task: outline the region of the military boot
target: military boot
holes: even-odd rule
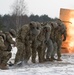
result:
[[[52,60],[58,60],[52,56],[51,57]]]
[[[5,70],[9,69],[7,65],[8,64],[1,64],[0,67],[0,69]]]
[[[51,58],[49,58],[49,61],[53,61],[53,59]]]
[[[44,61],[49,61],[49,58],[45,58]]]
[[[32,62],[35,63],[36,63],[35,59],[33,58],[32,57]]]
[[[57,60],[58,61],[62,61],[62,60],[59,56]]]
[[[15,64],[10,61],[8,64],[8,66],[13,66]]]
[[[53,61],[53,59],[51,58],[46,58],[45,61]]]
[[[39,63],[44,63],[46,61],[42,60],[39,60]]]

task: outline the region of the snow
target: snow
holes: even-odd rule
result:
[[[62,54],[62,57],[63,61],[57,61],[49,62],[51,61],[43,63],[38,63],[38,62],[34,64],[35,63],[31,63],[31,62],[27,64],[23,64],[22,66],[13,66],[8,68],[10,69],[6,70],[0,70],[0,75],[74,75],[74,54]]]
[[[9,64],[10,60],[14,65],[14,61],[17,51],[17,47],[12,47],[11,54],[12,52],[12,55],[8,62]]]

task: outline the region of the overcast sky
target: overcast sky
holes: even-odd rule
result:
[[[25,0],[27,7],[29,16],[31,14],[36,14],[34,15],[38,14],[36,15],[41,15],[45,14],[49,16],[49,17],[56,18],[54,17],[59,17],[59,13],[60,9],[61,8],[74,9],[74,0]],[[5,14],[10,14],[11,12],[10,13],[11,9],[11,6],[14,2],[16,0],[0,0],[0,14],[4,15]]]

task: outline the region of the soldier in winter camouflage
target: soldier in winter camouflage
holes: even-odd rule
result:
[[[36,50],[33,50],[32,58],[32,62],[36,63],[34,62],[36,62],[35,58],[36,60],[36,52],[38,52],[38,55],[39,63],[43,63],[45,59],[45,54],[46,46],[50,36],[51,31],[51,27],[47,24],[49,23],[43,23],[42,25],[41,23],[40,33],[37,38],[36,41],[36,43],[32,46],[36,47],[35,46],[37,47]]]
[[[32,23],[22,26],[22,28],[20,28],[20,30],[18,32],[16,40],[17,42],[17,46],[18,50],[16,55],[15,62],[16,63],[20,61],[26,61],[26,63],[29,59],[31,55],[31,53],[34,54],[34,52],[32,51],[36,50],[36,41],[38,34],[39,36],[40,30],[40,24],[36,22],[30,22]],[[33,62],[33,61],[32,60],[32,62]]]
[[[41,27],[40,29],[40,33],[35,41],[37,42],[34,44],[33,43],[33,47],[36,47],[35,51],[33,48],[32,57],[32,62],[35,63],[36,62],[35,58],[36,60],[36,54],[38,51],[38,58],[40,63],[42,63],[44,59],[45,51],[45,42],[44,44],[45,38],[45,34],[44,27]]]
[[[7,62],[11,56],[11,52],[6,49],[5,41],[6,39],[6,35],[2,32],[0,32],[0,68],[3,69],[8,69],[7,64]]]
[[[11,53],[12,53],[11,57],[8,62],[9,67],[10,66],[14,65],[15,58],[14,55],[16,55],[17,50],[16,43],[16,35],[17,35],[15,30],[14,29],[10,29],[9,32],[10,36],[11,35],[13,42],[14,40],[14,45],[13,43],[9,46],[12,48]],[[15,48],[15,49],[14,50],[14,48]]]
[[[67,34],[66,27],[62,21],[61,20],[57,20],[58,28],[58,30],[56,30],[56,40],[58,49],[57,47],[57,53],[58,59],[56,60],[61,61],[61,49],[62,41],[65,41],[66,39]],[[63,35],[63,39],[62,37]]]
[[[55,29],[57,26],[54,22],[50,22],[48,23],[51,28],[50,34],[49,35],[49,39],[47,43],[47,47],[46,60],[47,60],[51,61],[55,59],[54,57],[56,49],[57,49],[57,46],[55,40],[55,34],[54,36]]]

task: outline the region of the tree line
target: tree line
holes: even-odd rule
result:
[[[47,15],[42,15],[40,16],[32,14],[33,15],[28,16],[26,15],[18,16],[20,20],[19,21],[19,22],[21,26],[29,23],[32,21],[39,22],[44,22],[56,20],[58,18],[51,18]],[[16,15],[11,15],[7,14],[3,16],[1,14],[0,17],[0,29],[4,31],[8,31],[11,27],[12,28],[16,30],[17,25],[16,27],[16,17],[17,19]]]

